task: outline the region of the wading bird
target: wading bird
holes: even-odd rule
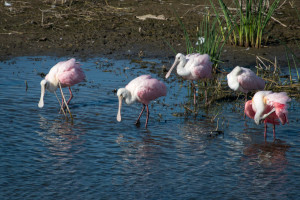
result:
[[[77,63],[73,57],[72,59],[71,59],[67,61],[63,61],[58,63],[50,69],[49,73],[46,75],[45,79],[40,82],[41,86],[41,95],[38,107],[41,108],[44,106],[44,102],[43,97],[44,99],[45,89],[46,89],[51,92],[54,93],[59,86],[59,82],[61,85],[61,87],[67,87],[69,88],[70,96],[69,100],[67,102],[68,105],[69,103],[73,97],[72,91],[71,91],[70,87],[81,82],[85,80],[85,75],[78,62]]]
[[[237,66],[227,75],[227,79],[228,85],[232,90],[237,91],[244,92],[245,94],[245,103],[247,100],[247,94],[249,91],[262,90],[264,89],[265,85],[265,81],[259,77],[251,70],[247,68]]]
[[[177,64],[177,74],[185,79],[190,80],[191,82],[194,94],[194,104],[196,104],[196,89],[194,84],[193,81],[204,79],[207,79],[212,77],[212,63],[211,63],[209,55],[207,54],[202,55],[197,53],[193,54],[190,54],[186,56],[180,53],[178,53],[175,58],[175,60],[172,66],[168,72],[165,77],[167,79],[170,75],[172,71],[176,66]],[[207,103],[207,93],[205,88],[205,97]]]
[[[122,88],[118,89],[117,94],[119,101],[119,107],[117,117],[117,121],[121,122],[121,115],[122,99],[124,99],[127,104],[131,104],[136,101],[138,101],[143,104],[143,108],[136,122],[136,125],[139,124],[139,121],[142,114],[145,109],[145,105],[147,108],[147,115],[145,127],[146,129],[147,127],[149,116],[149,110],[148,105],[150,101],[154,100],[159,97],[164,96],[166,96],[167,91],[166,87],[164,83],[158,80],[153,78],[152,79],[150,75],[141,75],[128,83],[125,88]]]
[[[286,92],[274,93],[270,91],[258,91],[253,97],[253,99],[246,102],[244,111],[247,116],[252,119],[254,119],[255,123],[258,125],[264,121],[265,127],[264,137],[266,141],[267,123],[269,123],[273,124],[273,135],[274,141],[276,137],[275,134],[275,125],[279,125],[279,123],[278,118],[282,124],[288,123],[288,113],[287,109],[288,107],[287,102],[289,102],[292,100],[287,96]]]

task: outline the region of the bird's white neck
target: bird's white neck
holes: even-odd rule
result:
[[[266,107],[265,96],[265,95],[271,93],[268,91],[260,91],[255,94],[252,100],[252,107],[255,112],[254,120],[256,124],[259,124]]]
[[[177,74],[183,77],[188,76],[190,75],[190,71],[188,70],[184,67],[186,64],[186,59],[185,58],[181,60],[183,61],[180,61],[177,67]]]
[[[51,82],[47,82],[47,84],[46,89],[51,92],[53,92],[51,93],[55,92],[58,87],[58,82],[56,83]]]
[[[47,75],[47,79],[46,82],[47,80],[46,89],[51,92],[52,92],[52,93],[56,91],[56,90],[59,86],[59,79],[57,78],[57,74],[50,73]]]

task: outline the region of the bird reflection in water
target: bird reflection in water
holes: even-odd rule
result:
[[[258,165],[262,167],[268,168],[268,167],[272,168],[272,172],[274,170],[279,172],[285,169],[287,165],[288,162],[286,158],[286,151],[291,147],[283,141],[278,139],[273,142],[264,142],[260,144],[252,144],[244,149],[243,153],[246,157],[242,159],[247,162],[250,165]]]
[[[66,156],[70,156],[69,152],[72,147],[75,143],[76,141],[76,145],[80,144],[79,140],[80,136],[82,133],[79,134],[74,131],[73,126],[72,124],[66,121],[55,120],[53,121],[47,119],[42,116],[40,116],[40,118],[39,122],[41,130],[36,132],[43,138],[43,141],[45,144],[49,149],[51,154],[55,156],[60,156],[64,157]]]

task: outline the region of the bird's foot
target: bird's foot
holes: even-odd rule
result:
[[[140,125],[140,120],[137,120],[135,124],[138,128]]]

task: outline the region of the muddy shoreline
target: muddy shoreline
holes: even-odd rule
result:
[[[176,0],[168,1],[137,1],[133,0],[123,1],[109,1],[109,3],[94,1],[68,1],[64,5],[59,2],[55,5],[50,0],[46,1],[30,0],[32,1],[9,1],[12,6],[5,6],[1,0],[0,13],[0,60],[6,60],[18,56],[38,56],[45,55],[52,56],[75,57],[83,59],[94,57],[123,58],[173,58],[174,54],[166,42],[167,40],[177,52],[186,52],[183,32],[176,18],[175,12],[182,20],[191,37],[196,36],[196,30],[203,15],[209,10],[210,2],[206,0],[200,4],[196,1],[186,1],[182,3]],[[300,23],[295,9],[289,3],[285,3],[276,11],[274,17],[281,23],[271,20],[267,30],[269,36],[264,48],[258,49],[241,47],[225,46],[221,57],[225,65],[241,65],[246,66],[255,65],[255,55],[260,55],[272,60],[276,57],[281,65],[286,66],[285,47],[279,43],[279,40],[285,43],[293,50],[296,55],[300,55],[299,48],[295,45],[300,42]],[[150,19],[142,20],[138,18],[147,14],[164,17],[160,19]],[[294,7],[299,8],[300,2],[296,1]]]

